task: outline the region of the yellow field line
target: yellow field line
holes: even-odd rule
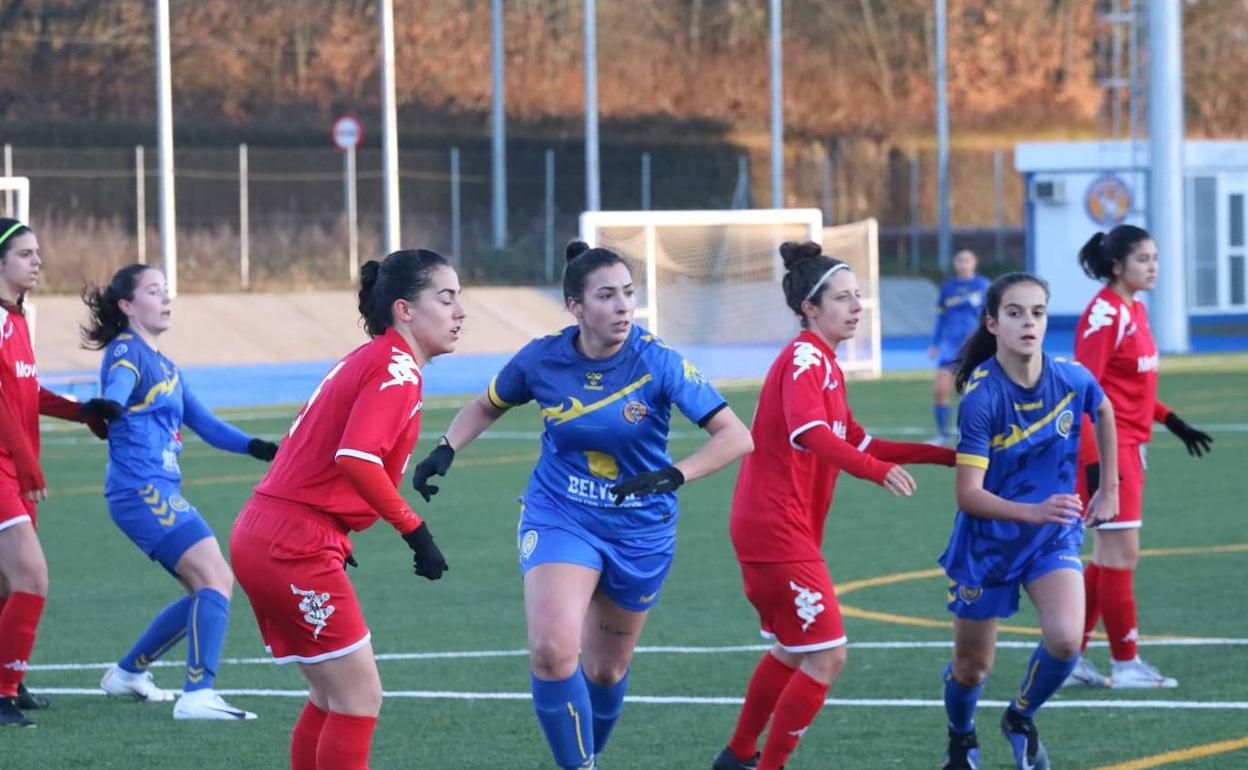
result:
[[[1240,750],[1248,748],[1248,737],[1238,739],[1219,742],[1173,751],[1116,764],[1098,767],[1093,770],[1143,770],[1200,758],[1208,757]]]

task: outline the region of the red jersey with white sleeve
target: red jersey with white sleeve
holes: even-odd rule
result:
[[[1098,381],[1112,404],[1119,445],[1135,445],[1148,443],[1152,435],[1152,422],[1164,420],[1170,409],[1157,399],[1159,356],[1149,325],[1146,308],[1142,302],[1125,299],[1107,285],[1092,300],[1080,318],[1075,331],[1075,357]],[[1094,431],[1086,430],[1081,435],[1081,463],[1095,462],[1096,455]]]
[[[21,311],[10,306],[0,305],[0,398],[5,412],[0,413],[0,429],[6,434],[0,442],[0,485],[25,491],[31,482],[29,474],[35,474],[42,479],[37,460],[40,447],[39,420],[40,391],[27,319]],[[26,484],[19,483],[19,470],[26,479]]]
[[[403,535],[417,528],[422,520],[403,503],[380,510],[366,500],[342,468],[354,460],[379,465],[394,487],[398,485],[418,437],[422,405],[422,377],[409,345],[392,328],[352,352],[332,367],[293,422],[270,469],[255,489],[257,495],[293,502],[326,515],[345,530],[363,531],[383,516]],[[377,492],[397,495],[393,488]]]
[[[739,471],[730,519],[730,534],[740,562],[768,562],[820,560],[825,519],[833,497],[837,477],[841,469],[880,483],[891,466],[863,452],[873,440],[854,419],[847,400],[844,377],[833,352],[819,336],[807,330],[785,346],[773,363],[765,379],[751,429],[755,450],[744,457]],[[799,440],[811,430],[830,431],[830,439],[843,445],[845,460],[843,465],[805,448]]]

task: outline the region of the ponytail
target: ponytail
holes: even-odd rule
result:
[[[1140,242],[1151,239],[1151,235],[1142,228],[1127,224],[1115,226],[1108,233],[1096,232],[1079,251],[1078,261],[1083,271],[1088,277],[1110,283],[1115,279],[1114,264],[1123,265],[1129,255]]]
[[[122,267],[103,288],[90,283],[82,289],[81,297],[88,309],[88,323],[79,326],[82,347],[92,350],[102,350],[126,328],[130,322],[120,307],[120,300],[133,301],[140,275],[148,269],[155,269],[138,263]]]
[[[964,393],[976,369],[997,353],[997,337],[988,330],[986,320],[990,317],[997,320],[1001,302],[1006,291],[1013,286],[1022,283],[1032,283],[1039,286],[1045,291],[1046,302],[1050,295],[1049,286],[1042,278],[1026,272],[1013,272],[1001,276],[992,282],[986,293],[985,303],[976,329],[960,348],[956,361],[955,385],[958,393]]]

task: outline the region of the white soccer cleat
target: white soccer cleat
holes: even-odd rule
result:
[[[1109,678],[1101,674],[1084,655],[1081,655],[1074,669],[1063,682],[1062,687],[1084,687],[1107,688],[1111,686]]]
[[[1112,666],[1111,687],[1115,689],[1138,689],[1171,688],[1177,687],[1177,680],[1163,675],[1154,667],[1148,664],[1137,656],[1134,660],[1124,662],[1114,661]]]
[[[165,702],[174,700],[176,695],[173,691],[161,689],[154,682],[151,672],[132,673],[114,665],[104,675],[100,682],[100,688],[111,697],[126,698],[136,700],[155,702]]]
[[[182,694],[173,708],[173,718],[180,720],[250,720],[257,719],[257,714],[232,706],[212,689],[202,689]]]

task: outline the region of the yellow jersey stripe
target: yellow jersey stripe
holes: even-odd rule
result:
[[[141,374],[138,368],[132,363],[124,359],[121,359],[109,367],[109,372],[116,368],[121,367],[127,368],[131,370],[135,373],[137,379],[141,381]]]
[[[496,388],[497,375],[493,376],[488,386],[487,396],[492,405],[496,408],[502,410],[510,409],[514,405],[507,402],[499,397]]]
[[[542,416],[556,426],[568,422],[605,407],[621,399],[642,387],[653,379],[652,374],[646,374],[634,382],[609,395],[598,401],[585,405],[578,399],[574,397],[569,397],[570,404],[566,407],[561,404],[556,406],[541,409]]]
[[[967,453],[956,453],[956,464],[961,465],[975,467],[986,470],[989,466],[989,458]]]
[[[172,394],[179,381],[179,375],[175,372],[174,376],[170,379],[161,382],[154,385],[150,388],[142,402],[130,407],[129,411],[134,412],[138,412],[151,406],[159,394],[163,393],[167,395]]]
[[[1054,420],[1058,415],[1074,398],[1075,392],[1071,391],[1050,411],[1024,430],[1015,425],[1010,425],[1008,432],[999,435],[992,438],[990,446],[995,451],[1007,449],[1026,439]]]

